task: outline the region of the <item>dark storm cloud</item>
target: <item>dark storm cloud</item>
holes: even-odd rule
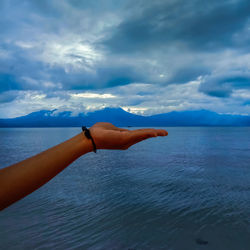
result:
[[[11,102],[17,98],[18,96],[18,92],[16,91],[6,91],[3,93],[0,92],[0,103],[6,103]]]
[[[2,92],[14,89],[19,89],[20,87],[14,76],[9,74],[0,74],[0,92]]]
[[[214,67],[212,59],[206,59],[207,54],[212,54],[219,53],[228,49],[243,51],[249,51],[249,46],[248,42],[250,37],[249,26],[250,3],[248,0],[228,1],[201,1],[195,0],[191,1],[179,0],[174,1],[141,1],[138,5],[133,7],[135,10],[121,23],[104,43],[111,52],[119,55],[136,53],[140,55],[146,54],[150,51],[163,52],[158,57],[160,62],[164,54],[169,61],[173,61],[168,54],[168,50],[175,47],[176,53],[170,56],[179,58],[177,62],[172,62],[172,67],[170,70],[170,76],[166,79],[165,83],[180,83],[195,79],[199,76],[210,74]],[[219,83],[214,82],[213,86],[209,84],[211,91],[205,93],[219,97],[229,96],[232,91],[234,84],[223,86]],[[187,59],[185,54],[192,53],[193,59]],[[186,61],[184,65],[179,62]],[[201,91],[207,89],[202,87]],[[215,87],[214,91],[211,87]],[[202,54],[205,54],[203,59]]]
[[[0,91],[15,90],[51,90],[51,86],[47,87],[41,83],[44,82],[61,82],[64,90],[77,89],[92,89],[109,87],[126,84],[143,79],[143,75],[140,75],[140,72],[136,72],[134,68],[129,65],[115,65],[111,66],[105,65],[98,65],[95,69],[96,73],[94,74],[85,70],[69,72],[66,72],[64,68],[59,66],[55,66],[51,67],[45,63],[30,59],[28,52],[26,54],[20,49],[15,46],[11,46],[11,51],[14,55],[9,58],[0,59]],[[73,54],[71,57],[75,57]]]
[[[240,63],[242,57],[249,52],[250,31],[249,26],[250,1],[246,0],[209,1],[193,0],[188,1],[184,0],[126,1],[81,1],[77,0],[29,1],[0,1],[0,92],[12,90],[40,90],[49,96],[49,92],[61,90],[99,89],[129,84],[133,82],[141,82],[165,85],[176,83],[184,83],[201,77],[202,81],[199,90],[208,95],[219,97],[228,97],[232,94],[234,89],[247,89],[249,85],[249,65],[244,65]],[[238,57],[238,64],[231,65],[229,61],[235,57],[223,59],[228,50],[232,50]]]
[[[47,86],[45,82],[60,83],[54,87],[60,86],[63,89],[96,89],[127,84],[139,80],[145,79],[143,72],[137,72],[134,66],[127,63],[114,62],[104,58],[101,62],[90,66],[91,70],[86,70],[89,58],[83,56],[73,45],[63,55],[64,45],[64,37],[72,36],[71,40],[67,43],[74,42],[74,37],[79,38],[79,33],[94,49],[95,45],[91,41],[90,35],[102,35],[101,29],[106,13],[118,9],[120,5],[118,0],[114,6],[113,2],[102,1],[95,3],[88,1],[1,1],[2,8],[0,12],[1,16],[0,21],[2,25],[0,35],[1,40],[0,45],[0,91],[4,91],[12,89],[29,90],[38,89],[46,91],[51,91],[51,85]],[[53,52],[53,48],[46,52],[50,44],[53,44],[55,36],[60,38],[58,42],[61,46],[56,55],[50,56]],[[51,59],[57,63],[50,64]],[[82,45],[80,40],[77,45]],[[70,71],[65,67],[71,67]],[[77,71],[73,68],[78,67]],[[55,56],[59,56],[58,60]],[[40,57],[45,54],[43,58]]]
[[[96,74],[92,74],[87,72],[79,72],[69,73],[65,72],[62,68],[53,69],[50,80],[54,82],[62,82],[65,86],[62,88],[69,90],[73,89],[77,90],[84,89],[98,89],[128,84],[135,81],[143,79],[143,76],[140,76],[132,67],[128,67],[120,65],[116,66],[114,65],[113,67],[103,66],[99,68],[96,68]]]
[[[216,50],[230,46],[234,46],[233,34],[243,28],[249,18],[250,8],[250,3],[248,0],[228,1],[230,0],[222,1],[212,0],[208,1],[192,0],[194,1],[178,0],[174,1],[140,1],[138,5],[138,11],[133,11],[131,15],[120,24],[111,35],[111,37],[105,42],[111,51],[119,53],[129,53],[135,51],[143,52],[146,49],[152,49],[152,46],[165,46],[175,43],[180,43],[181,46],[186,46],[194,50]]]
[[[202,82],[200,86],[200,90],[208,95],[218,97],[229,97],[232,93],[233,89],[250,89],[250,72],[247,73],[242,71],[243,72],[240,71],[236,72],[228,72],[220,74],[216,74],[205,77],[203,82]]]

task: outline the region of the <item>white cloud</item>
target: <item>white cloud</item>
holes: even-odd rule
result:
[[[66,72],[75,71],[79,71],[83,70],[87,71],[94,72],[94,67],[96,63],[102,60],[103,56],[100,51],[98,51],[90,44],[82,42],[80,38],[75,35],[69,38],[67,37],[56,37],[50,40],[45,38],[45,43],[41,54],[37,53],[37,59],[42,61],[48,64],[52,67],[57,66],[64,68]]]
[[[139,115],[143,115],[145,112],[146,110],[147,112],[148,108],[138,107],[128,106],[125,106],[121,107],[121,108],[130,113],[133,113]]]
[[[73,114],[76,115],[81,112],[88,112],[98,110],[107,107],[120,107],[129,112],[142,115],[149,115],[169,112],[173,111],[192,110],[206,109],[221,113],[250,114],[250,105],[241,105],[250,99],[250,91],[246,92],[242,90],[238,90],[234,92],[231,98],[222,98],[210,97],[198,91],[201,80],[194,81],[184,84],[174,84],[166,86],[159,86],[151,84],[141,83],[134,83],[123,86],[110,88],[105,91],[102,90],[93,92],[60,91],[54,92],[52,96],[44,94],[42,91],[24,91],[18,92],[18,96],[16,99],[0,104],[0,117],[15,117],[25,115],[32,112],[44,109],[52,110],[53,109],[59,109],[59,111],[73,111]]]
[[[19,47],[25,49],[30,49],[34,47],[34,45],[32,43],[23,41],[16,41],[15,44]]]
[[[102,94],[94,93],[87,92],[83,93],[74,93],[70,94],[71,97],[78,98],[96,98],[105,99],[110,98],[114,98],[117,96],[108,93],[106,94]]]

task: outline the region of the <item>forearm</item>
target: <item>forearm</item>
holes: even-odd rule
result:
[[[83,133],[80,133],[72,138],[60,144],[38,154],[20,162],[0,170],[0,210],[3,209],[11,204],[27,195],[46,183],[60,172],[65,168],[71,163],[82,155],[91,151],[92,151],[92,146],[91,141],[87,139]]]
[[[66,167],[80,156],[93,150],[92,141],[85,136],[83,132],[60,144],[32,157],[0,170],[0,210],[5,208],[20,199],[34,191],[46,183],[60,172]],[[119,128],[110,123],[101,123],[97,123],[90,128],[91,135],[98,149],[117,149],[122,150],[127,149],[134,144],[151,137],[161,136],[165,136],[169,133],[162,129],[139,129],[130,131],[130,130]]]

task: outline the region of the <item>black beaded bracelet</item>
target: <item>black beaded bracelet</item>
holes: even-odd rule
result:
[[[91,135],[90,131],[87,127],[83,126],[82,125],[82,130],[87,138],[90,139],[91,139],[93,146],[93,150],[96,154],[96,145],[94,141],[92,136]]]

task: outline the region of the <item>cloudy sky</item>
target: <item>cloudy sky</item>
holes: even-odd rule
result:
[[[250,0],[212,0],[208,1],[198,0],[141,0],[134,1],[126,0],[44,0],[38,1],[0,0],[0,117],[15,117],[43,109],[72,110],[75,114],[108,107],[120,107],[131,112],[146,115],[161,113],[177,110],[191,110],[206,109],[222,113],[250,114]]]

